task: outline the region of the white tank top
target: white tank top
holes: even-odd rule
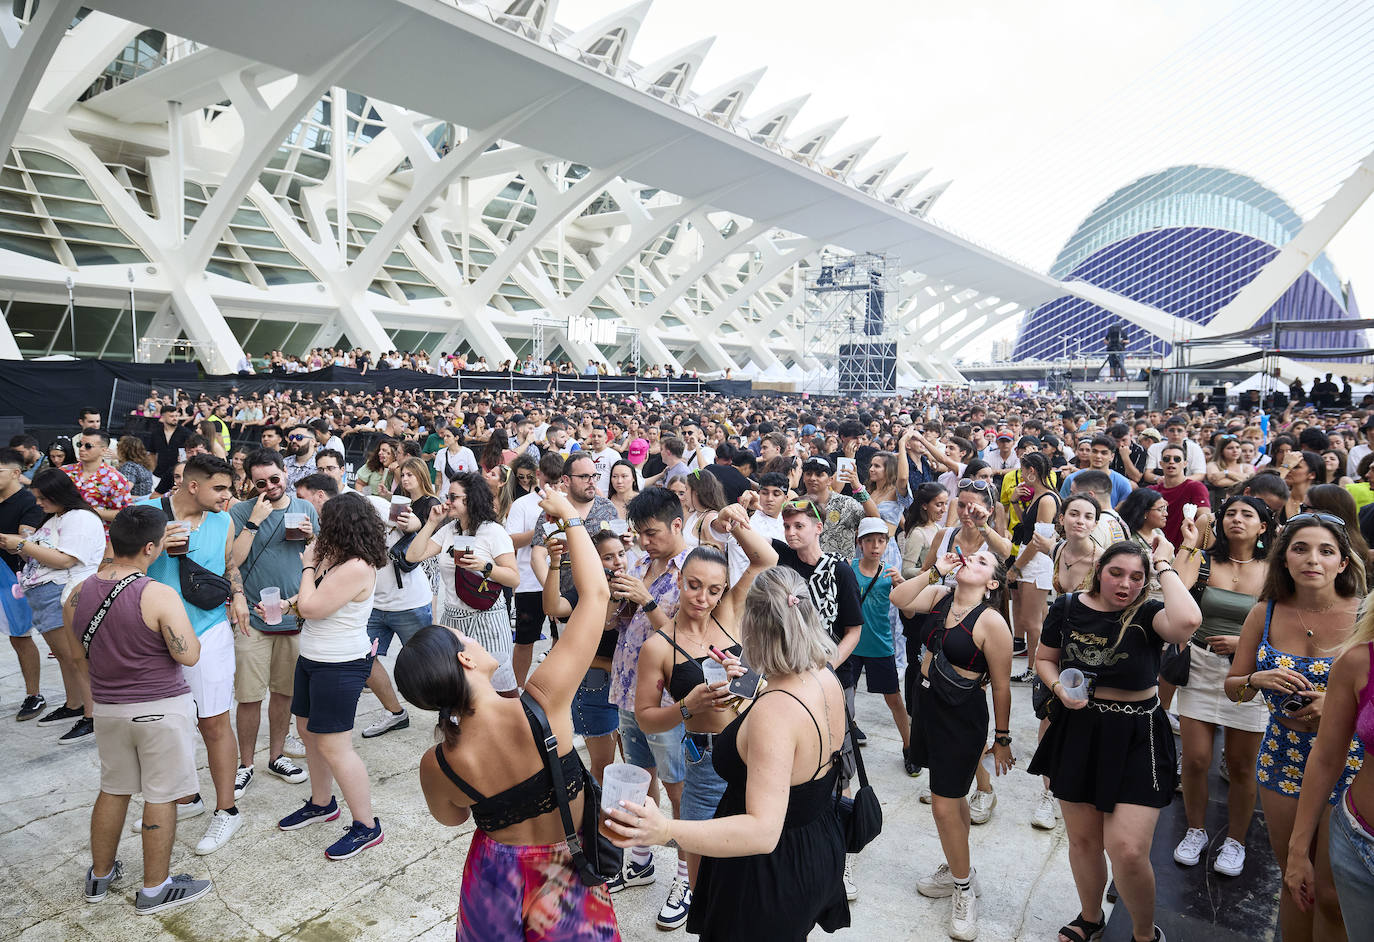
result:
[[[323,618],[306,620],[300,638],[300,656],[316,662],[338,663],[356,660],[365,657],[369,652],[371,643],[367,633],[367,624],[374,604],[370,595],[365,601],[348,601],[332,614]]]

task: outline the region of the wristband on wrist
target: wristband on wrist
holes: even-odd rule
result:
[[[1058,687],[1062,685],[1062,682],[1057,678],[1050,686],[1050,692],[1054,693]]]
[[[865,490],[859,490],[855,495],[857,500],[862,503],[867,502],[870,498],[869,493]]]
[[[641,606],[642,611],[647,614],[655,610],[660,606],[656,599],[651,598],[649,602]]]

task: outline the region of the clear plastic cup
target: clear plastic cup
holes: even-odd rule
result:
[[[1034,525],[1034,533],[1052,540],[1055,536],[1055,527],[1053,523],[1036,522]]]
[[[282,603],[281,591],[279,587],[264,587],[260,594],[260,603],[263,610],[263,621],[269,625],[279,625],[282,621]]]
[[[618,836],[606,829],[605,824],[609,811],[620,808],[619,802],[623,800],[633,804],[644,804],[651,778],[650,772],[636,766],[625,763],[613,763],[605,768],[603,774],[601,804],[601,831],[608,836]]]
[[[179,539],[183,533],[187,540],[176,546],[167,546],[166,551],[169,556],[183,556],[189,552],[189,538],[191,531],[189,524],[183,521],[172,521],[167,524],[164,541],[169,543],[175,538]]]
[[[493,687],[500,695],[510,698],[518,698],[519,692],[515,675],[511,662],[507,660],[502,662],[493,674],[491,679]]]
[[[302,527],[307,518],[307,513],[289,512],[284,514],[284,539],[288,541],[304,541],[305,537]]]
[[[401,495],[397,495],[392,497],[389,510],[389,522],[394,523],[404,514],[410,511],[411,501],[406,497]]]
[[[1061,671],[1059,678],[1062,687],[1066,695],[1071,699],[1084,700],[1088,698],[1086,677],[1080,670],[1073,668],[1068,668]]]
[[[703,671],[707,684],[714,684],[728,681],[728,673],[725,666],[712,658],[708,658],[703,664]]]

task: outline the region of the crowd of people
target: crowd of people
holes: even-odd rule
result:
[[[855,866],[858,752],[870,739],[854,720],[857,685],[883,697],[914,792],[931,807],[944,863],[914,883],[919,895],[947,900],[950,937],[977,938],[979,886],[968,835],[995,817],[998,780],[1014,770],[1012,699],[1026,698],[1042,722],[1025,771],[1040,778],[1029,827],[1066,830],[1079,911],[1065,912],[1059,942],[1098,940],[1109,868],[1137,941],[1159,940],[1150,852],[1161,810],[1181,791],[1187,824],[1172,853],[1177,864],[1244,880],[1256,800],[1284,880],[1277,918],[1285,941],[1358,939],[1374,905],[1374,779],[1361,765],[1374,730],[1374,611],[1364,604],[1374,531],[1374,402],[1342,410],[1117,409],[1113,403],[948,389],[905,397],[852,400],[706,394],[674,397],[405,392],[197,396],[153,391],[136,411],[145,434],[112,437],[98,410],[83,411],[74,433],[43,444],[22,434],[0,451],[0,606],[27,690],[16,719],[63,729],[57,743],[95,742],[101,766],[84,894],[96,903],[124,873],[117,851],[132,794],[143,794],[141,914],[191,902],[209,891],[210,881],[168,871],[177,822],[211,812],[195,853],[214,854],[246,826],[237,806],[260,770],[301,787],[301,807],[282,810],[282,830],[349,818],[325,855],[345,861],[382,842],[385,825],[373,804],[365,741],[409,727],[414,709],[437,715],[438,743],[420,758],[420,788],[437,823],[477,826],[464,864],[458,939],[618,939],[616,908],[657,879],[653,846],[674,847],[678,860],[656,924],[716,939],[797,939],[846,926],[867,874]],[[626,852],[615,873],[589,880],[561,806],[577,821],[614,764],[647,771],[646,799],[606,809],[596,830]],[[1208,835],[1209,776],[1219,735],[1228,819],[1225,835]],[[57,660],[64,697],[46,702],[37,633]],[[385,709],[356,744],[352,733],[365,687]],[[197,733],[207,752],[211,790],[203,792],[194,760]],[[380,658],[398,642],[394,681]],[[535,733],[543,716],[558,750]],[[267,751],[258,744],[267,700]]]
[[[247,375],[259,370],[289,373],[305,373],[333,366],[358,370],[364,375],[373,370],[407,370],[449,377],[465,373],[491,373],[530,376],[640,376],[651,378],[697,377],[697,371],[680,371],[672,364],[650,365],[643,369],[632,359],[621,361],[589,361],[580,368],[568,359],[536,361],[532,353],[522,359],[508,359],[489,364],[486,357],[461,351],[430,353],[424,350],[412,351],[387,350],[377,357],[369,349],[314,348],[306,355],[286,354],[279,350],[272,351],[256,361],[246,355],[239,363],[235,372]]]

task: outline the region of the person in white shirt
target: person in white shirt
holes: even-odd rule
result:
[[[1160,457],[1165,446],[1172,445],[1184,447],[1186,456],[1185,477],[1198,481],[1205,481],[1206,459],[1200,446],[1195,442],[1186,438],[1187,422],[1181,416],[1173,416],[1165,423],[1165,440],[1150,445],[1147,455],[1147,470],[1158,472],[1160,467]]]
[[[514,628],[514,643],[511,661],[517,686],[522,687],[532,663],[534,646],[542,635],[545,619],[542,597],[542,585],[531,564],[531,546],[542,511],[539,504],[541,491],[552,482],[557,482],[563,473],[564,459],[554,451],[540,458],[537,470],[537,487],[511,504],[505,524],[515,550],[515,561],[520,579],[514,590],[515,615]]]
[[[999,472],[1016,469],[1020,466],[1020,461],[1015,452],[1014,445],[1014,438],[1009,430],[1003,429],[997,433],[995,445],[985,449],[982,460],[995,472]]]
[[[607,431],[604,425],[597,424],[593,426],[588,436],[588,447],[587,452],[595,464],[595,470],[598,475],[597,488],[602,496],[608,496],[611,469],[616,461],[620,459],[620,454],[607,445]]]
[[[444,443],[445,447],[434,454],[433,459],[435,471],[441,489],[446,486],[444,482],[459,473],[478,471],[478,463],[473,451],[462,444],[460,428],[450,425],[440,429],[439,434]]]
[[[775,472],[760,475],[757,493],[758,507],[750,516],[750,527],[769,540],[784,541],[784,528],[781,511],[789,490],[789,483],[786,475]],[[716,528],[714,520],[711,526],[726,548],[729,582],[732,587],[748,567],[748,557],[735,539],[722,528]]]
[[[1358,468],[1361,460],[1374,449],[1374,415],[1366,420],[1361,430],[1365,437],[1365,443],[1358,444],[1351,449],[1348,459],[1346,472],[1348,476],[1357,481],[1360,479]]]

